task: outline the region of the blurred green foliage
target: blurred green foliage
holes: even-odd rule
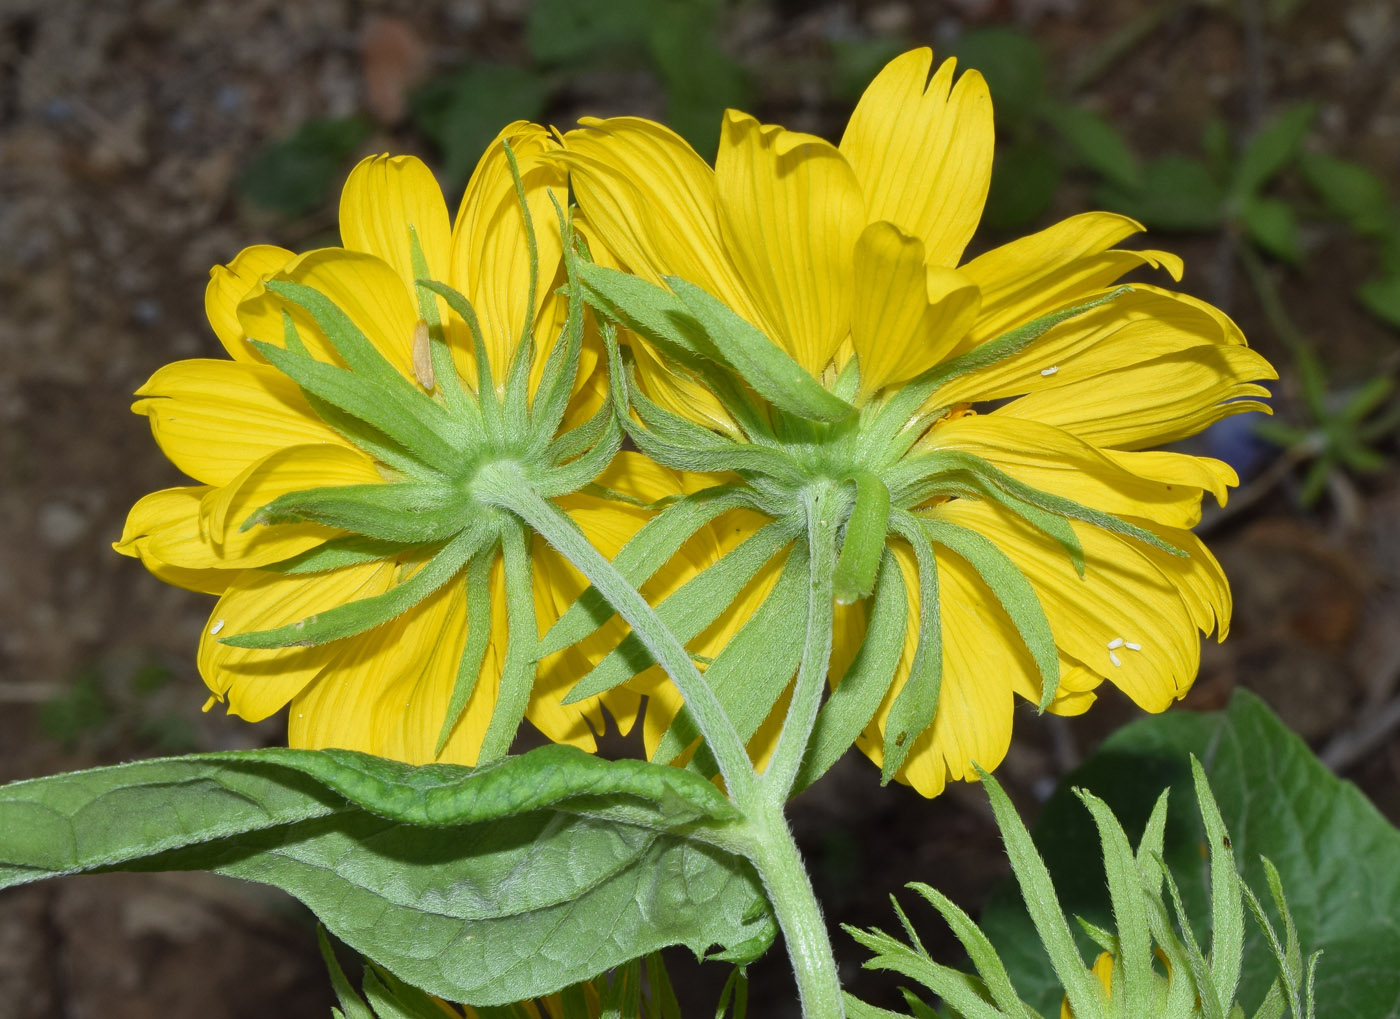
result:
[[[470,64],[428,82],[414,93],[410,105],[415,127],[442,152],[445,175],[453,181],[465,181],[486,147],[505,125],[516,120],[537,120],[542,113],[549,96],[548,82],[531,70],[507,64]]]
[[[273,142],[256,155],[240,176],[237,186],[240,195],[249,202],[289,218],[307,215],[323,204],[333,185],[343,176],[345,162],[368,136],[370,126],[360,117],[312,120],[303,125],[290,137]]]
[[[722,49],[720,38],[721,17],[726,5],[720,0],[612,0],[608,3],[583,4],[572,0],[537,0],[531,7],[526,33],[527,46],[538,69],[558,71],[566,81],[569,73],[596,67],[634,66],[652,72],[666,97],[665,120],[707,158],[715,153],[723,108],[746,106],[752,94],[748,73]]]
[[[173,677],[171,670],[162,664],[145,664],[128,672],[107,663],[99,663],[80,672],[72,679],[66,691],[41,705],[38,715],[39,730],[69,751],[85,743],[128,747],[135,746],[161,753],[178,753],[193,750],[197,745],[196,731],[190,721],[176,713],[158,710],[154,698],[169,685]]]

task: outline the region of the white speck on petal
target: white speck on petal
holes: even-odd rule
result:
[[[1057,365],[1041,370],[1040,374],[1047,377],[1053,375],[1058,372],[1060,366]]]
[[[1123,638],[1118,637],[1108,642],[1107,647],[1110,651],[1118,648],[1124,646],[1125,642]]]
[[[225,624],[225,619],[219,619],[211,626],[210,631],[211,636],[215,636],[221,632]]]
[[[1110,660],[1115,667],[1121,667],[1122,663],[1117,654],[1113,651],[1109,651],[1109,656]]]
[[[1139,643],[1135,643],[1129,642],[1124,645],[1128,650],[1137,651],[1141,651],[1143,646]]]

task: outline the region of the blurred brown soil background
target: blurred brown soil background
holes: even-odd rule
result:
[[[0,0],[0,782],[156,754],[279,743],[283,719],[256,726],[199,709],[206,697],[192,657],[210,599],[165,586],[111,550],[129,505],[145,492],[182,482],[129,408],[130,394],[164,362],[221,354],[201,310],[207,269],[255,241],[301,248],[334,241],[334,189],[315,211],[287,219],[239,198],[239,176],[263,148],[312,119],[363,115],[370,130],[336,175],[369,151],[410,151],[443,165],[403,113],[412,88],[445,69],[477,60],[523,64],[529,0],[239,0]],[[1232,578],[1237,606],[1234,634],[1224,646],[1209,644],[1187,708],[1220,708],[1237,685],[1254,689],[1394,819],[1400,818],[1400,740],[1373,724],[1394,716],[1400,658],[1400,488],[1391,438],[1389,467],[1365,479],[1342,481],[1311,510],[1300,509],[1296,476],[1280,469],[1257,484],[1245,509],[1210,525],[1208,536]],[[325,1017],[331,1003],[309,916],[270,891],[200,875],[119,876],[68,879],[0,894],[0,1019]],[[1307,144],[1367,165],[1400,192],[1400,5],[1393,0],[1304,1],[1288,18],[1251,38],[1249,7],[1217,3],[1175,3],[1075,99],[1109,118],[1144,155],[1194,149],[1206,117],[1217,112],[1237,131],[1284,102],[1314,99],[1321,107]],[[942,49],[970,28],[1012,24],[1040,42],[1052,71],[1070,65],[1157,6],[1154,0],[741,1],[722,12],[722,47],[752,74],[755,114],[836,138],[851,103],[835,86],[834,47],[842,40],[898,39]],[[910,879],[932,882],[971,910],[1006,868],[979,790],[964,786],[929,804],[903,788],[879,789],[875,770],[849,758],[793,809],[829,919],[862,925],[890,922],[886,895]],[[1344,387],[1395,369],[1400,334],[1362,312],[1350,294],[1369,257],[1358,241],[1325,226],[1305,226],[1302,268],[1271,267],[1294,319],[1316,344],[1333,382]],[[1078,720],[1038,719],[1026,706],[1003,775],[1028,811],[1103,735],[1137,713],[1107,686],[1097,708]],[[1186,290],[1223,303],[1281,370],[1280,410],[1297,403],[1297,383],[1248,288],[1220,263],[1218,237],[1151,238],[1187,258]],[[664,101],[654,73],[596,66],[554,91],[543,116],[563,128],[583,113],[663,116]],[[779,949],[754,969],[754,1015],[796,1015]],[[858,975],[859,952],[837,931],[835,937],[851,987],[893,1007],[887,979]],[[1089,186],[1070,173],[1043,222],[1090,207]],[[713,1008],[714,989],[692,990],[697,1016]],[[934,957],[956,961],[955,945],[933,937]],[[681,959],[688,987],[704,985]]]

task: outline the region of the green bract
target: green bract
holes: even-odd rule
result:
[[[448,583],[466,574],[471,628],[437,747],[440,753],[467,704],[482,667],[490,634],[489,570],[499,549],[504,561],[508,642],[498,699],[481,750],[481,761],[495,760],[505,754],[526,712],[538,657],[528,530],[518,517],[481,494],[503,470],[512,486],[525,486],[545,499],[573,492],[591,483],[618,452],[623,434],[617,417],[606,401],[593,418],[571,430],[559,431],[577,378],[584,328],[582,303],[573,300],[560,338],[551,350],[535,393],[529,390],[529,375],[535,352],[531,322],[516,344],[506,379],[494,380],[475,311],[464,296],[442,283],[420,279],[418,301],[422,322],[413,355],[421,389],[398,372],[342,310],[311,286],[271,279],[266,288],[310,313],[346,367],[313,359],[284,310],[285,347],[254,341],[253,345],[268,361],[297,384],[326,423],[398,474],[389,483],[316,488],[288,493],[258,510],[242,527],[314,522],[349,534],[270,569],[291,573],[315,572],[382,558],[413,564],[413,572],[384,594],[352,601],[283,627],[223,636],[222,644],[262,649],[316,645],[363,633],[403,614]],[[465,389],[445,340],[435,295],[440,296],[470,329],[478,379],[476,392]],[[532,292],[536,262],[529,208],[520,198],[531,244]],[[427,272],[416,234],[411,237],[415,271]],[[572,234],[560,211],[560,227],[568,241]]]
[[[741,433],[725,436],[663,409],[638,386],[624,349],[612,347],[615,407],[630,438],[648,456],[675,469],[732,472],[741,479],[674,501],[636,535],[615,562],[629,583],[641,584],[702,525],[734,506],[747,505],[773,520],[659,605],[658,615],[681,642],[690,641],[721,616],[770,559],[791,546],[784,577],[797,568],[808,582],[778,582],[764,605],[715,664],[714,687],[729,710],[742,713],[741,736],[748,740],[781,696],[794,670],[800,674],[769,780],[787,789],[816,779],[869,723],[895,675],[905,635],[904,582],[885,551],[892,539],[908,543],[918,564],[919,644],[909,680],[895,701],[885,730],[883,778],[890,780],[937,713],[942,665],[935,544],[971,564],[1005,609],[1040,672],[1042,710],[1055,698],[1060,677],[1056,648],[1043,609],[1021,569],[987,539],[965,527],[926,519],[912,511],[933,499],[970,498],[997,501],[1063,547],[1082,575],[1084,554],[1068,521],[1089,523],[1177,555],[1185,554],[1142,527],[1019,482],[981,457],[958,451],[919,452],[915,444],[950,407],[937,405],[940,387],[1020,353],[1051,328],[1129,292],[1127,287],[1037,319],[941,364],[859,409],[849,401],[860,389],[855,360],[826,388],[759,330],[706,292],[682,279],[667,277],[669,290],[605,267],[580,262],[573,269],[589,301],[607,318],[643,336],[675,366],[714,394]],[[843,604],[874,597],[869,630],[847,682],[822,705],[832,641],[832,602]],[[652,664],[639,643],[631,637],[578,682],[570,699],[602,694]],[[587,635],[611,614],[602,599],[590,591],[545,635],[543,648],[559,649]],[[725,696],[727,655],[749,662],[751,646],[781,674]],[[683,712],[654,753],[653,761],[671,761],[696,734]],[[800,648],[793,644],[793,619],[805,619],[807,639]],[[713,765],[702,751],[690,765],[713,774]]]

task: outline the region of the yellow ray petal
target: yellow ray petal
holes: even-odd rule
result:
[[[974,572],[960,558],[938,553],[939,601],[943,647],[943,671],[938,708],[933,725],[916,736],[897,778],[929,798],[940,794],[948,780],[975,779],[973,761],[990,770],[999,765],[1009,745],[1013,716],[1013,687],[1019,684],[1029,690],[1039,686],[1029,680],[1035,669],[1009,620]],[[883,762],[883,731],[891,709],[908,676],[917,645],[918,585],[912,554],[903,544],[894,546],[910,595],[910,613],[904,652],[893,683],[873,721],[856,745],[878,766]]]
[[[383,593],[393,585],[398,565],[390,561],[351,566],[326,573],[285,576],[253,570],[240,572],[217,604],[202,635],[197,660],[201,675],[219,700],[227,697],[230,712],[251,721],[259,721],[279,709],[320,673],[337,652],[339,641],[314,647],[265,650],[236,648],[219,643],[219,637],[288,625],[347,602]]]
[[[563,208],[568,202],[564,169],[547,157],[558,145],[543,127],[518,121],[504,128],[482,156],[468,184],[452,231],[449,282],[471,300],[479,320],[495,380],[499,386],[527,321],[534,329],[542,307],[560,301],[554,291],[561,262],[562,244],[551,194]],[[538,270],[535,307],[528,308],[530,269],[525,222],[505,148],[508,141],[514,153],[523,184],[538,253]],[[552,344],[553,336],[538,338]]]
[[[227,352],[234,360],[262,362],[261,357],[248,345],[246,335],[237,317],[237,306],[252,288],[281,270],[294,256],[294,252],[272,245],[254,245],[243,250],[226,265],[217,265],[210,269],[210,281],[205,292],[205,308],[208,321]]]
[[[1268,406],[1247,397],[1267,397],[1270,391],[1250,380],[1278,378],[1276,373],[1264,358],[1249,348],[1234,346],[1197,346],[1120,369],[1111,370],[1072,384],[1026,395],[1002,407],[997,414],[1054,424],[1097,446],[1136,449],[1164,444],[1195,433],[1226,416],[1253,410],[1268,412]]]
[[[857,241],[854,258],[854,296],[851,317],[851,339],[860,362],[862,394],[869,395],[885,385],[906,381],[934,365],[962,338],[976,314],[980,298],[976,285],[956,270],[925,267],[923,242],[885,221],[868,225]]]
[[[934,266],[956,267],[980,219],[989,186],[994,144],[992,106],[985,82],[977,70],[966,71],[953,86],[955,60],[946,60],[929,81],[933,52],[922,47],[905,53],[888,63],[863,94],[841,139],[840,148],[853,168],[865,196],[869,220],[890,220],[924,242],[928,262]]]
[[[265,365],[217,360],[186,360],[162,367],[138,390],[133,412],[148,416],[155,439],[164,453],[180,470],[199,481],[213,485],[226,485],[254,461],[287,446],[312,443],[347,444],[315,415],[297,387],[277,370]]]
[[[713,393],[690,377],[683,368],[664,361],[652,348],[648,341],[626,329],[618,328],[618,341],[632,349],[635,356],[636,377],[644,393],[668,411],[735,437],[739,435],[738,427]],[[622,270],[624,263],[604,242],[599,231],[581,210],[574,217],[574,227],[585,239],[594,262],[609,267]],[[662,267],[637,271],[637,274],[658,282]],[[596,378],[600,383],[605,381],[605,373],[599,372]],[[598,395],[600,405],[604,393],[600,384]],[[574,175],[575,187],[583,177]],[[619,179],[618,187],[631,187]],[[710,179],[709,188],[713,192],[713,183]],[[705,174],[710,169],[702,164]],[[689,279],[682,271],[679,276]]]
[[[319,676],[296,695],[289,714],[288,743],[293,747],[318,749],[329,747],[351,749],[421,765],[436,760],[475,765],[499,682],[499,663],[493,648],[489,648],[482,676],[462,722],[456,727],[441,757],[434,757],[436,742],[446,714],[467,633],[466,601],[460,584],[449,584],[386,625],[337,643],[335,657]]]
[[[376,256],[393,268],[417,303],[413,288],[418,275],[413,269],[410,226],[417,235],[432,279],[447,281],[450,255],[450,229],[446,204],[441,190],[431,171],[416,156],[368,156],[352,170],[342,191],[338,214],[343,247]]]
[[[966,349],[999,336],[1022,323],[1060,309],[1086,302],[1133,270],[1145,266],[1167,269],[1175,281],[1181,279],[1182,263],[1178,257],[1167,252],[1149,249],[1140,251],[1111,250],[1079,258],[1036,280],[1023,291],[1010,295],[996,307],[985,307],[961,348]]]
[[[1061,387],[1106,372],[1204,344],[1243,345],[1235,325],[1218,312],[1182,295],[1134,284],[1134,291],[1052,328],[1018,354],[958,378],[935,393],[931,402],[937,406],[993,400]]]
[[[322,487],[383,483],[371,459],[357,449],[328,444],[289,447],[270,454],[253,464],[229,484],[208,494],[201,505],[201,523],[208,545],[208,555],[212,561],[224,560],[229,565],[255,567],[282,561],[315,547],[338,533],[332,529],[308,523],[255,526],[243,531],[243,525],[254,513],[284,494]]]
[[[984,301],[983,316],[988,323],[1002,318],[1025,319],[1034,317],[1034,309],[1044,302],[1047,281],[1058,280],[1066,268],[1088,257],[1102,253],[1121,241],[1143,230],[1142,225],[1129,217],[1109,212],[1087,212],[1070,217],[1042,230],[999,246],[967,262],[962,268],[981,286]],[[1051,295],[1062,288],[1051,285]]]
[[[208,547],[200,531],[199,508],[201,499],[212,490],[209,485],[165,489],[151,493],[138,500],[129,513],[121,537],[112,547],[119,553],[139,559],[148,570],[164,581],[186,589],[221,595],[236,574],[232,571],[204,566],[192,568],[180,564],[208,555]]]
[[[1006,418],[997,413],[986,415],[969,415],[939,423],[920,443],[920,450],[955,450],[978,456],[1031,487],[1073,500],[1087,506],[1119,516],[1146,517],[1174,527],[1191,527],[1199,521],[1203,487],[1216,484],[1216,475],[1206,466],[1195,467],[1196,457],[1162,452],[1119,454],[1124,460],[1111,457],[1071,434],[1038,421]]]
[[[1049,620],[1057,645],[1068,655],[1100,673],[1147,711],[1160,711],[1185,694],[1196,676],[1199,660],[1199,635],[1180,582],[1159,571],[1144,544],[1085,524],[1072,524],[1084,548],[1086,575],[1080,580],[1063,550],[996,503],[955,500],[930,512],[940,518],[977,530],[993,541],[1016,563],[1033,586]],[[1115,650],[1107,645],[1119,638],[1126,643]],[[1126,649],[1127,642],[1141,645],[1141,650]]]
[[[721,228],[726,250],[756,298],[769,338],[783,347],[814,377],[818,377],[850,329],[854,243],[865,225],[863,205],[854,175],[840,152],[820,138],[761,123],[734,110],[726,111],[716,166]]]
[[[595,239],[624,267],[656,284],[663,275],[676,275],[708,291],[754,325],[764,326],[753,298],[725,250],[721,234],[715,173],[685,141],[665,126],[640,118],[623,117],[604,120],[584,118],[579,128],[564,135],[565,151],[557,157],[569,168],[576,198]]]
[[[320,292],[348,316],[372,344],[405,378],[416,382],[412,354],[413,335],[419,319],[418,308],[398,272],[377,256],[335,248],[324,248],[308,252],[288,263],[276,278],[304,284]],[[250,338],[281,347],[284,343],[283,311],[290,313],[300,337],[311,354],[330,363],[342,363],[331,344],[308,312],[261,286],[255,287],[238,307],[239,321]]]

